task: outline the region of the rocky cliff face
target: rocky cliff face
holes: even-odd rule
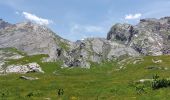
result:
[[[170,43],[169,45],[170,29],[170,17],[163,17],[165,18],[157,19],[141,19],[139,24],[135,25],[135,26],[127,24],[117,24],[113,26],[107,36],[107,39],[113,41],[119,41],[123,44],[133,48],[141,54],[146,55],[155,55],[170,54],[169,49]]]

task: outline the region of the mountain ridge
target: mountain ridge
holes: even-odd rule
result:
[[[121,58],[132,57],[136,57],[144,55],[154,55],[154,56],[158,55],[169,54],[169,50],[170,46],[168,37],[170,37],[170,17],[165,17],[158,19],[141,19],[139,24],[135,25],[125,24],[114,24],[108,33],[106,38],[87,38],[83,40],[77,40],[76,42],[72,42],[63,38],[59,36],[48,28],[47,27],[30,22],[18,23],[13,25],[1,20],[0,26],[0,48],[4,48],[13,47],[25,52],[29,55],[44,54],[48,54],[49,58],[43,60],[48,62],[51,61],[55,61],[59,60],[63,62],[63,67],[79,67],[90,68],[90,63],[92,62],[99,63],[104,61],[108,61],[115,60]]]

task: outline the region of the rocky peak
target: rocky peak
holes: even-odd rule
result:
[[[141,19],[139,24],[136,25],[139,30],[143,30],[142,29],[156,32],[160,30],[161,28],[161,24],[159,19],[151,18],[147,18],[149,19]]]
[[[56,34],[46,27],[41,25],[36,24],[29,22],[25,22],[21,23],[15,24],[15,26],[4,29],[1,31],[0,40],[0,48],[13,47],[14,47],[29,54],[29,55],[40,54],[48,54],[50,57],[49,61],[50,60],[54,60],[59,59],[59,56],[61,55],[58,55],[62,47],[65,47],[65,44],[67,44],[65,40],[58,36]]]
[[[20,29],[25,29],[30,30],[30,29],[34,31],[41,31],[39,30],[46,31],[50,31],[50,29],[49,29],[45,26],[41,25],[28,21],[27,22],[17,23],[15,28]]]
[[[123,25],[117,24],[113,26],[108,34],[108,35],[107,39],[113,41],[120,41],[125,45],[129,46],[133,48],[137,51],[144,55],[156,55],[169,54],[170,52],[170,45],[169,41],[170,33],[170,17],[164,17],[159,19],[151,18],[141,19],[139,23],[138,24],[134,26],[130,25],[126,25],[122,24]],[[128,43],[127,45],[127,41],[128,39]]]
[[[135,31],[134,26],[133,26],[129,24],[115,24],[111,29],[107,35],[107,40],[118,41],[119,43],[128,44],[131,39],[135,33]]]
[[[170,25],[170,17],[162,17],[164,18],[160,18],[160,23],[166,25],[164,24],[169,25]]]
[[[155,18],[147,18],[145,19],[140,19],[140,23],[145,22],[157,22],[159,20]]]
[[[3,29],[7,27],[13,25],[9,23],[4,21],[3,19],[0,19],[0,29]]]
[[[159,19],[161,20],[165,20],[170,19],[170,16],[166,16],[168,17],[163,17]]]

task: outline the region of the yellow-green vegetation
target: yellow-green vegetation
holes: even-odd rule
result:
[[[163,78],[170,78],[170,56],[162,56],[154,57],[150,56],[144,57],[144,61],[140,63],[134,64],[129,64],[125,66],[125,69],[115,70],[120,66],[117,66],[116,62],[107,62],[100,64],[92,64],[91,69],[72,68],[68,68],[60,69],[61,62],[41,63],[40,59],[45,56],[40,55],[38,56],[27,57],[17,60],[10,62],[13,63],[26,63],[25,61],[27,58],[27,62],[37,61],[45,72],[44,74],[38,73],[31,73],[25,74],[25,76],[38,77],[40,80],[29,81],[31,80],[23,80],[19,78],[22,74],[11,74],[3,76],[0,76],[0,100],[48,100],[49,98],[52,100],[169,100],[170,93],[170,89],[169,87],[157,89],[152,89],[150,82],[142,83],[137,83],[138,80],[143,79],[152,79],[153,75],[157,74]],[[154,66],[164,68],[167,70],[161,69],[147,69],[151,66]],[[153,63],[152,59],[163,60],[159,63]],[[58,93],[60,88],[64,93]]]
[[[6,48],[0,48],[0,50],[8,52],[11,52],[19,54],[23,56],[27,56],[27,54],[23,52],[18,50],[18,49],[10,47]]]
[[[6,60],[9,62],[5,63],[9,65],[14,64],[25,64],[33,62],[42,63],[42,59],[45,57],[48,57],[48,55],[42,54],[39,55],[27,56],[22,57],[24,58],[16,59],[10,59]]]

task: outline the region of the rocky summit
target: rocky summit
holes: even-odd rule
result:
[[[0,29],[3,29],[9,26],[11,26],[13,25],[9,23],[4,21],[1,19],[0,20]]]
[[[141,19],[138,25],[134,25],[126,24],[121,24],[119,23],[114,25],[107,34],[107,38],[87,38],[83,40],[77,40],[76,42],[72,42],[68,40],[62,38],[45,26],[40,25],[30,22],[26,22],[14,24],[11,24],[0,19],[0,48],[3,50],[0,50],[1,56],[0,54],[1,63],[0,70],[5,64],[7,58],[15,57],[11,59],[16,59],[26,56],[11,52],[5,52],[4,49],[7,48],[14,48],[21,52],[24,52],[27,56],[32,55],[45,54],[49,56],[41,61],[49,62],[62,61],[63,63],[62,67],[79,67],[90,68],[91,62],[100,63],[104,61],[108,61],[126,58],[127,57],[137,57],[143,55],[152,55],[156,56],[170,53],[170,43],[169,45],[170,37],[170,17],[166,17],[158,19]],[[10,64],[7,68],[8,68],[8,73],[11,69],[10,68],[14,68],[20,66],[27,66],[27,70],[29,64],[24,65],[12,65],[13,67]]]
[[[170,43],[169,45],[170,35],[170,17],[163,17],[165,18],[156,19],[152,18],[148,19],[141,19],[139,24],[135,25],[123,24],[117,24],[113,26],[107,36],[107,39],[111,41],[116,41],[118,42],[134,49],[142,55],[152,55],[156,56],[159,55],[168,54],[170,53],[169,49]]]
[[[63,45],[67,45],[68,42],[60,37],[58,36],[53,32],[49,29],[47,27],[36,24],[34,24],[30,22],[22,22],[24,23],[20,23],[10,26],[6,27],[2,30],[0,32],[0,48],[4,48],[11,47],[17,48],[17,49],[25,52],[29,55],[42,54],[48,54],[49,56],[49,60],[52,61],[59,59],[60,55],[61,48],[62,49],[64,50],[66,48],[62,48],[62,44]],[[2,22],[0,25],[0,26],[4,26],[6,25],[2,25],[6,22]]]

